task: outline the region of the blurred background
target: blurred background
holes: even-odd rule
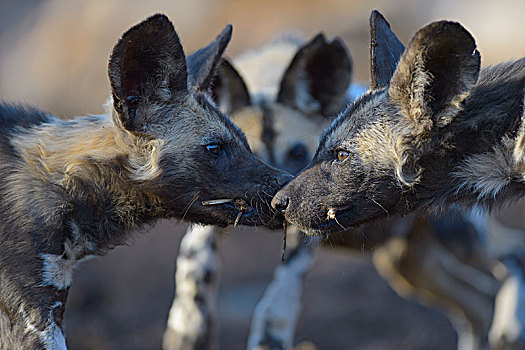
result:
[[[118,38],[126,29],[150,15],[159,12],[166,13],[174,23],[187,53],[209,43],[227,22],[234,25],[234,35],[226,55],[233,56],[261,45],[285,31],[300,32],[309,38],[321,30],[331,37],[338,35],[345,40],[354,59],[354,81],[367,83],[369,78],[369,14],[372,9],[380,9],[404,44],[422,25],[437,19],[459,20],[474,36],[481,52],[483,65],[525,55],[525,1],[431,0],[366,1],[344,0],[275,0],[253,1],[231,0],[156,1],[108,0],[79,1],[57,0],[0,0],[0,99],[5,100],[32,103],[61,117],[103,113],[102,105],[108,96],[107,61],[112,48]],[[78,268],[66,311],[66,335],[71,349],[159,349],[173,295],[175,262],[179,241],[186,228],[182,223],[162,222],[146,235],[141,235],[128,247],[121,247],[109,252],[106,257],[93,259]],[[446,317],[435,311],[398,297],[376,273],[367,252],[350,255],[329,248],[322,250],[313,272],[307,276],[303,312],[298,328],[297,341],[310,340],[321,349],[449,349],[455,347],[456,336]],[[250,318],[254,307],[280,261],[280,235],[260,229],[239,228],[221,241],[223,273],[219,298],[222,349],[243,349],[247,337]],[[523,216],[518,213],[513,219],[518,225]]]

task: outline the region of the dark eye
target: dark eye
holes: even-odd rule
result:
[[[336,150],[336,157],[339,162],[343,162],[345,160],[350,156],[350,152],[349,152],[345,150]]]
[[[210,144],[206,145],[206,149],[214,155],[220,155],[223,149],[223,145],[218,143],[212,143],[214,144]]]
[[[299,144],[295,144],[288,152],[289,157],[293,159],[299,160],[304,158],[307,152],[306,146],[304,144],[298,143]]]

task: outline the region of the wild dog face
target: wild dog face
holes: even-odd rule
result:
[[[333,115],[343,107],[348,86],[351,80],[352,66],[351,58],[343,42],[337,38],[331,42],[326,41],[324,35],[319,34],[309,42],[301,45],[302,40],[290,37],[283,37],[258,50],[246,53],[234,61],[238,71],[226,59],[222,63],[212,89],[214,97],[220,108],[234,120],[246,134],[254,153],[269,164],[294,174],[304,168],[312,158],[325,117]]]
[[[113,95],[113,107],[112,115],[114,122],[123,132],[124,137],[130,137],[149,154],[147,162],[130,166],[134,170],[132,175],[146,191],[150,191],[160,198],[169,215],[199,223],[225,225],[234,223],[238,214],[240,224],[251,225],[265,224],[269,226],[280,225],[281,221],[268,204],[273,194],[290,179],[290,175],[265,165],[253,155],[243,133],[217,108],[207,92],[216,67],[231,36],[231,26],[226,27],[213,43],[186,58],[178,37],[171,22],[164,15],[156,15],[128,30],[114,48],[109,64],[109,73]],[[224,198],[212,205],[206,202]]]
[[[371,60],[372,80],[371,89],[334,121],[324,134],[311,164],[273,198],[272,205],[283,212],[288,220],[310,234],[326,234],[386,216],[406,213],[417,207],[427,207],[441,200],[440,191],[449,187],[444,184],[453,181],[454,166],[460,162],[461,152],[451,151],[460,147],[468,147],[456,142],[466,136],[454,128],[454,119],[462,113],[465,100],[478,78],[480,59],[473,37],[458,23],[444,21],[432,23],[416,33],[405,50],[386,21],[378,12],[374,11],[371,17]]]

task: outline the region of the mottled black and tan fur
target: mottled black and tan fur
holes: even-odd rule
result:
[[[343,107],[344,88],[351,76],[351,59],[346,50],[342,50],[338,40],[327,42],[320,35],[304,45],[297,38],[287,36],[235,58],[231,63],[224,61],[212,90],[220,108],[229,113],[246,135],[253,151],[265,161],[294,173],[307,165],[315,151],[325,120],[320,109],[313,110],[303,106],[320,106],[318,99],[308,95],[313,77],[303,68],[310,66],[310,71],[323,72],[318,76],[343,88],[331,92],[333,96],[329,110],[334,111]],[[452,211],[446,218],[410,217],[352,228],[330,239],[330,247],[345,248],[346,253],[372,251],[376,268],[397,292],[406,298],[414,298],[428,306],[436,306],[449,312],[458,332],[458,343],[462,349],[479,349],[487,345],[494,300],[499,282],[487,272],[494,260],[489,259],[479,240],[478,233],[468,219]],[[175,297],[164,337],[164,349],[170,350],[216,347],[217,309],[217,291],[220,269],[216,242],[221,230],[214,227],[195,226],[187,231],[181,242],[177,264]],[[310,271],[320,239],[305,241],[295,226],[288,226],[288,259],[275,270],[274,277],[254,311],[247,348],[251,349],[268,347],[285,348],[293,347],[299,313],[303,306],[301,298],[304,287],[304,276]],[[386,43],[383,28],[389,24],[381,17],[374,17],[371,24],[373,44],[376,50]],[[304,89],[302,93],[295,93],[316,103],[295,100],[292,104],[278,99],[284,81],[289,94]],[[343,62],[336,71],[330,62],[336,59]]]
[[[490,207],[522,196],[525,188],[523,180],[523,147],[524,133],[522,124],[525,81],[525,58],[480,69],[480,56],[473,38],[458,22],[440,21],[428,25],[416,33],[405,49],[397,38],[384,34],[390,44],[378,49],[372,47],[372,85],[369,91],[336,119],[323,135],[314,159],[306,169],[274,197],[273,205],[284,213],[287,219],[310,234],[325,234],[385,217],[405,214],[410,212],[446,209],[452,202],[467,206]],[[326,213],[336,213],[330,217]]]
[[[277,189],[290,179],[290,175],[265,165],[252,154],[243,133],[217,108],[207,91],[223,52],[231,37],[230,25],[210,45],[186,57],[172,23],[164,15],[155,15],[128,30],[115,46],[108,66],[112,95],[107,105],[107,115],[82,117],[64,120],[32,108],[5,104],[0,106],[0,349],[65,349],[62,318],[75,264],[86,256],[102,254],[117,245],[125,243],[132,232],[151,224],[160,218],[175,218],[195,222],[220,225],[232,224],[239,216],[239,224],[281,226],[282,220],[269,207],[268,202]],[[244,203],[241,214],[233,202],[212,206],[203,206],[202,201],[218,199],[238,199]]]
[[[323,34],[319,34],[306,44],[298,37],[284,36],[262,47],[235,58],[232,63],[224,59],[212,84],[212,93],[220,109],[229,115],[245,134],[254,153],[267,163],[295,174],[307,164],[316,148],[319,135],[325,123],[325,114],[334,113],[343,108],[352,71],[352,62],[346,47],[339,38],[327,42]],[[163,343],[164,350],[175,350],[216,347],[217,311],[216,302],[220,268],[216,243],[222,230],[216,227],[192,226],[186,233],[182,240],[177,260],[175,297],[171,308]],[[287,303],[298,307],[281,310],[281,317],[264,330],[265,337],[257,342],[261,345],[271,341],[292,345],[295,325],[300,307],[300,297]],[[313,259],[310,246],[289,259],[285,268],[291,268],[291,274],[283,275],[288,293],[281,295],[288,296],[292,293],[301,293],[302,277],[309,267],[303,262]],[[326,89],[327,81],[336,82]]]

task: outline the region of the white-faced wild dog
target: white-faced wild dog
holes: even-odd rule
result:
[[[113,48],[108,68],[112,91],[107,115],[62,120],[33,108],[4,104],[0,105],[0,217],[0,349],[66,349],[62,325],[64,309],[75,264],[86,256],[102,254],[112,247],[126,242],[131,232],[162,218],[173,218],[225,226],[237,220],[240,224],[279,227],[283,220],[269,208],[268,202],[277,189],[292,177],[288,174],[265,165],[253,155],[243,134],[216,106],[206,91],[231,35],[230,25],[209,45],[186,58],[173,25],[164,15],[155,15],[128,30]],[[221,199],[221,204],[206,206],[206,201]]]
[[[327,116],[344,107],[344,94],[352,75],[352,59],[338,38],[330,42],[319,36],[304,44],[297,38],[286,36],[263,47],[246,53],[234,59],[231,64],[225,59],[213,84],[212,91],[220,109],[228,113],[246,135],[254,153],[266,161],[294,173],[306,166],[312,157]],[[445,309],[454,322],[462,349],[479,349],[487,344],[494,299],[499,282],[487,272],[494,261],[488,259],[479,242],[478,233],[468,219],[454,212],[446,218],[437,220],[429,217],[411,217],[353,228],[331,238],[331,245],[343,247],[360,254],[373,249],[375,266],[395,290],[405,297],[414,297],[426,305]],[[164,339],[164,349],[175,350],[213,347],[216,342],[215,330],[217,323],[216,301],[220,264],[215,247],[219,231],[214,227],[195,226],[188,230],[181,243],[176,270],[176,291]],[[285,264],[278,266],[274,278],[254,312],[248,343],[248,349],[269,346],[288,348],[292,346],[300,310],[304,275],[310,271],[315,254],[316,243],[305,244],[300,238],[297,247],[289,247],[289,254]],[[324,105],[317,96],[308,94],[311,86],[320,86],[328,82],[337,88],[325,91]],[[371,23],[372,40],[375,45],[385,45],[384,38],[376,36],[376,26],[388,25],[381,16]],[[293,93],[295,100],[280,100],[279,96]],[[289,227],[289,236],[296,231]],[[341,62],[338,66],[332,65],[333,61]],[[471,347],[463,347],[469,342]]]
[[[523,116],[525,77],[525,58],[495,65],[480,70],[480,56],[473,38],[458,22],[440,21],[429,24],[417,32],[406,48],[387,32],[382,33],[390,43],[378,51],[372,46],[372,87],[367,93],[334,121],[324,134],[312,163],[297,177],[274,197],[272,204],[284,213],[287,219],[311,234],[326,234],[383,217],[411,212],[445,208],[452,202],[463,205],[487,207],[524,196],[524,153],[525,127],[522,122]]]

